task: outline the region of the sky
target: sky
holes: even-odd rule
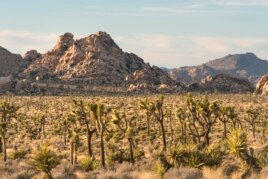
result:
[[[25,54],[25,52],[31,49],[35,49],[42,53],[52,49],[60,35],[66,32],[72,32],[77,40],[78,39],[100,31],[104,31],[110,34],[117,44],[126,52],[132,52],[136,54],[152,65],[170,68],[200,64],[212,59],[219,58],[231,54],[236,54],[249,52],[253,52],[259,57],[263,59],[268,59],[268,0],[22,0],[0,0],[0,45],[13,53]]]

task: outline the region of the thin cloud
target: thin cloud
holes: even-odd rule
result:
[[[211,3],[214,4],[218,5],[233,6],[268,6],[268,0],[253,0],[255,1],[251,0],[212,0]]]
[[[59,35],[58,33],[51,33],[47,34],[43,33],[37,33],[29,31],[25,31],[7,30],[0,30],[0,46],[1,46],[15,53],[23,54],[29,50],[34,49],[38,51],[43,53],[52,48],[56,41]]]
[[[142,57],[145,61],[155,65],[167,67],[176,67],[200,64],[212,59],[218,58],[230,54],[253,52],[262,58],[268,57],[268,53],[266,49],[268,48],[268,39],[258,38],[238,38],[224,37],[202,36],[179,36],[163,35],[159,34],[147,35],[142,34],[132,37],[123,37],[118,43],[121,48],[127,51],[133,52]]]

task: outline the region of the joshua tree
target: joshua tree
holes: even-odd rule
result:
[[[92,147],[92,143],[91,143],[93,135],[96,131],[96,126],[94,122],[94,116],[91,116],[91,112],[90,107],[91,109],[91,104],[88,103],[86,104],[85,105],[83,101],[79,101],[73,100],[74,104],[75,104],[76,108],[73,112],[73,114],[78,121],[81,126],[85,126],[86,131],[87,135],[87,137],[88,153],[89,157],[91,157],[93,156]]]
[[[120,131],[127,137],[129,143],[130,159],[131,163],[134,164],[134,152],[133,154],[134,140],[133,142],[134,134],[135,134],[134,131],[132,121],[136,118],[133,116],[132,115],[131,119],[127,119],[126,114],[124,114],[120,115],[119,112],[115,111],[114,110],[112,117],[113,121],[112,119],[113,124],[117,126]]]
[[[107,106],[102,103],[98,102],[100,103],[93,103],[89,105],[90,107],[90,109],[94,118],[97,122],[97,128],[99,132],[100,136],[101,155],[101,164],[104,169],[105,167],[105,154],[104,137],[104,133],[107,127],[108,123],[107,118],[108,120],[108,115],[111,111],[111,109],[107,107]]]
[[[26,134],[30,139],[31,140],[40,138],[42,129],[42,125],[40,125],[40,116],[35,116],[31,117],[21,113],[17,115],[17,119],[15,125],[15,130],[20,133]]]
[[[181,136],[184,144],[185,142],[186,144],[187,134],[187,121],[188,117],[186,113],[186,109],[179,108],[177,111],[176,116],[179,120],[180,124]]]
[[[0,138],[1,144],[0,149],[1,147],[4,153],[4,160],[6,163],[7,157],[6,149],[7,137],[7,133],[9,129],[10,125],[12,121],[12,119],[14,119],[16,115],[17,110],[18,112],[19,107],[13,105],[5,101],[1,101],[0,104],[0,118],[1,116],[0,123]]]
[[[222,105],[221,107],[220,105],[220,109],[221,117],[219,119],[223,124],[224,131],[223,136],[224,134],[224,138],[227,138],[227,126],[228,122],[232,122],[233,126],[233,128],[236,128],[236,121],[237,115],[235,111],[235,108],[230,106],[226,106]]]
[[[196,142],[195,138],[198,138],[199,143],[200,142],[200,138],[204,136],[205,142],[205,144],[208,145],[210,144],[210,136],[212,128],[212,127],[216,122],[216,121],[219,117],[219,106],[217,102],[209,102],[207,97],[204,97],[200,100],[194,100],[191,95],[189,95],[187,101],[187,106],[190,113],[190,118],[189,122],[188,127],[192,136],[193,136],[194,141]]]
[[[254,138],[255,138],[256,130],[256,123],[259,122],[259,118],[261,113],[259,108],[252,108],[254,107],[251,108],[246,111],[247,115],[245,119],[245,121],[249,123],[252,129],[252,133]]]
[[[140,107],[148,112],[150,112],[154,117],[158,123],[159,123],[162,135],[163,145],[163,150],[166,150],[167,145],[166,142],[166,138],[164,125],[164,121],[166,113],[164,113],[163,105],[164,103],[164,96],[159,96],[156,100],[148,102],[149,101],[141,101],[141,103]]]
[[[70,129],[68,130],[69,134],[68,136],[70,140],[70,150],[71,162],[72,164],[77,163],[77,153],[80,142],[80,134],[82,129],[81,127],[75,119],[75,116],[71,115],[73,114],[70,114],[67,119],[67,122],[72,124]]]

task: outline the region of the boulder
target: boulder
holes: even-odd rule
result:
[[[72,34],[68,32],[60,36],[57,42],[52,51],[58,52],[62,52],[66,51],[73,43],[74,41],[73,37],[74,38],[73,34]]]
[[[0,77],[0,94],[2,94],[6,92],[11,90],[13,86],[13,81],[11,77],[12,76],[7,76],[9,77]]]
[[[264,95],[268,95],[268,75],[264,75],[259,81],[256,86],[256,88],[255,92],[258,94]]]
[[[23,58],[23,60],[27,61],[28,62],[32,62],[36,60],[41,58],[43,56],[35,50],[29,50],[31,51],[27,51]]]

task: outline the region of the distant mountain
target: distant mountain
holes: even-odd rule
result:
[[[127,53],[120,49],[110,36],[110,35],[104,32],[96,32],[98,33],[76,40],[73,38],[73,34],[69,33],[60,36],[58,41],[52,50],[42,55],[42,57],[37,59],[32,59],[33,62],[19,75],[20,78],[33,79],[37,77],[42,80],[58,80],[68,82],[93,84],[98,85],[120,85],[145,83],[148,85],[158,85],[162,84],[171,85],[175,82],[169,77],[168,73],[155,66],[151,66],[143,61],[143,59],[132,53]]]
[[[268,61],[260,59],[253,53],[244,53],[246,54],[241,54],[229,55],[222,58],[216,59],[208,62],[201,65],[196,66],[184,67],[172,69],[168,71],[170,75],[174,80],[179,81],[185,83],[183,84],[199,83],[208,76],[214,76],[218,74],[226,74],[238,78],[248,79],[251,83],[256,83],[259,78],[264,75],[268,73]]]

